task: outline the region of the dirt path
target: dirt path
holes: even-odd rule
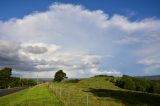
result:
[[[13,93],[14,93],[21,90],[26,89],[23,87],[24,88],[20,87],[22,88],[16,88],[8,89],[4,89],[0,90],[0,97]]]

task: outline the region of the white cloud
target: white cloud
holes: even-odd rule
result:
[[[47,49],[44,47],[33,46],[29,46],[23,49],[25,50],[25,51],[29,53],[35,54],[39,54],[47,52]]]
[[[153,18],[146,19],[139,21],[132,22],[127,19],[129,18],[122,16],[118,15],[114,15],[111,19],[111,22],[112,26],[117,27],[118,27],[123,30],[127,32],[133,33],[134,31],[138,32],[136,31],[143,31],[141,30],[145,31],[144,30],[148,31],[152,31],[158,29],[159,29],[160,25],[160,20],[152,19]]]
[[[160,68],[160,55],[159,51],[160,53],[160,47],[159,49],[160,45],[160,40],[158,39],[154,40],[152,39],[149,43],[145,45],[142,49],[137,52],[139,53],[137,53],[140,59],[138,62],[140,64],[142,64],[146,66],[145,68],[145,72],[148,74],[149,73],[155,72],[159,72]]]
[[[46,71],[36,72],[38,71],[34,72],[36,71],[32,72],[18,71],[13,71],[13,75],[16,76],[16,75],[20,76],[24,78],[38,78],[36,77],[41,78],[53,78],[56,71]]]
[[[94,75],[107,75],[118,76],[122,76],[122,73],[116,70],[108,70],[104,71],[105,70],[101,71],[100,71],[96,68],[94,68],[89,71],[89,72]]]
[[[114,70],[121,70],[120,67],[128,67],[126,66],[122,66],[118,67],[114,64],[106,71],[100,69],[107,65],[110,61],[107,60],[110,56],[115,58],[111,60],[114,60],[118,63],[122,63],[122,60],[116,58],[121,58],[126,59],[126,63],[122,64],[128,64],[130,60],[126,56],[136,58],[138,54],[139,57],[135,63],[144,64],[150,67],[159,67],[159,63],[156,62],[160,59],[158,54],[160,51],[158,48],[159,47],[160,33],[160,20],[152,18],[145,19],[137,21],[131,21],[126,17],[116,14],[111,17],[106,13],[101,10],[96,10],[92,11],[87,9],[80,5],[64,4],[52,4],[47,11],[43,12],[38,12],[30,14],[25,16],[21,19],[14,18],[4,22],[0,20],[0,39],[4,39],[8,40],[7,43],[3,40],[0,41],[0,53],[2,54],[9,53],[14,55],[10,57],[5,57],[5,61],[9,60],[18,61],[17,64],[12,65],[15,69],[25,71],[28,70],[32,70],[34,74],[37,71],[41,71],[40,73],[44,74],[44,76],[49,76],[48,72],[49,73],[58,69],[64,69],[71,77],[84,76],[96,74],[120,74],[120,72]],[[130,44],[140,44],[134,48],[130,48]],[[135,51],[127,55],[122,52],[124,51],[128,52]],[[153,60],[156,65],[150,64],[152,62],[145,62]],[[141,51],[147,51],[144,53],[138,53]],[[12,64],[9,61],[6,65]],[[123,48],[124,44],[128,48]],[[107,62],[103,63],[104,58]],[[155,55],[156,59],[151,57]],[[4,56],[0,55],[3,59]],[[155,48],[155,51],[151,49]],[[23,70],[23,66],[25,69]],[[29,74],[25,74],[29,76]]]
[[[1,53],[0,60],[1,66],[1,67],[5,66],[9,66],[13,68],[14,69],[13,74],[14,75],[19,75],[23,77],[36,77],[37,73],[39,74],[39,77],[51,77],[51,74],[48,73],[50,73],[54,74],[56,70],[62,69],[66,72],[69,77],[76,77],[76,76],[80,77],[84,77],[86,75],[84,74],[91,75],[93,74],[87,72],[93,68],[99,67],[100,63],[100,58],[103,56],[94,55],[90,55],[85,53],[81,54],[77,54],[78,52],[75,53],[70,51],[69,53],[69,50],[66,54],[65,51],[59,46],[54,44],[40,43],[18,43],[10,41],[1,40],[0,49],[1,47],[0,55]],[[38,52],[34,53],[27,50],[25,49],[31,46],[34,47],[33,49],[37,50],[38,47]],[[41,48],[42,47],[44,48],[48,51],[45,51],[45,53],[39,53],[39,48]],[[15,46],[18,45],[16,48],[12,48],[12,46]],[[7,53],[7,52],[11,53],[11,56],[8,55]],[[83,69],[84,73],[80,73]],[[3,56],[2,53],[7,55]]]
[[[144,42],[138,38],[132,37],[127,37],[120,40],[116,41],[111,42],[113,43],[118,44],[131,44]]]

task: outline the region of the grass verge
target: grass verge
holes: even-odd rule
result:
[[[40,84],[42,85],[38,85],[28,89],[23,90],[13,94],[8,95],[1,97],[0,98],[0,106],[64,106],[64,104],[51,93],[49,91],[47,87],[47,84]]]

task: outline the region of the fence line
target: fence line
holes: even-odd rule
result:
[[[73,91],[73,90],[60,87],[59,87],[52,83],[49,83],[48,86],[49,90],[53,93],[61,100],[65,103],[66,106],[95,106],[100,105],[96,103],[94,99],[93,101],[93,98],[90,97],[89,94],[81,94],[83,93],[78,90],[74,92]]]

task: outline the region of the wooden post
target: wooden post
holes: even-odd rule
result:
[[[68,106],[70,106],[70,91],[68,89]]]
[[[57,86],[56,88],[56,97],[57,95]]]
[[[60,99],[61,97],[61,86],[60,88]]]
[[[37,86],[39,82],[38,81],[38,72],[37,75]]]
[[[87,93],[86,104],[87,102],[86,106],[88,106],[89,101],[88,100],[88,95]]]

